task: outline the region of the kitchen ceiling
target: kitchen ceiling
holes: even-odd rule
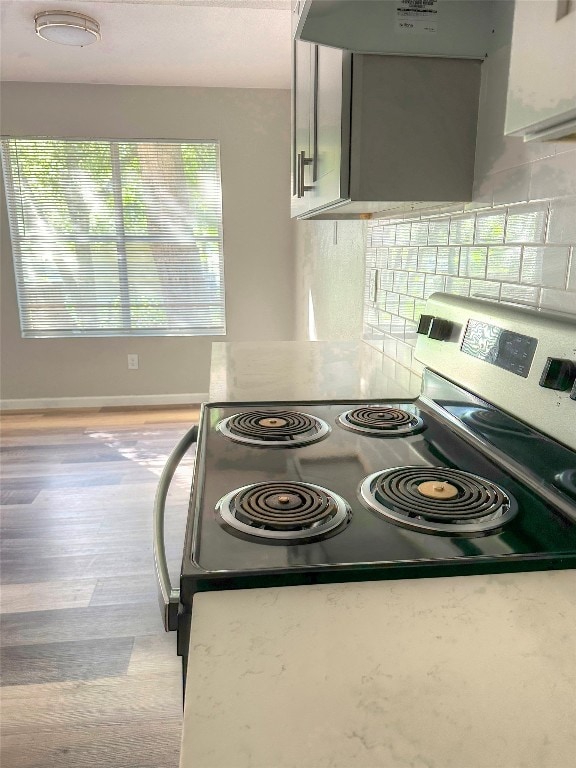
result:
[[[1,80],[9,81],[88,83],[251,88],[290,88],[290,0],[90,0],[0,0],[1,16],[1,45],[0,64]],[[103,39],[89,47],[79,48],[49,43],[37,37],[34,30],[34,17],[37,12],[56,9],[81,12],[99,20]]]

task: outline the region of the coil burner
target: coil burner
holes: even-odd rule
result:
[[[339,496],[319,486],[300,482],[272,482],[248,485],[229,493],[220,500],[216,507],[226,527],[251,537],[263,538],[268,543],[300,543],[304,540],[318,539],[336,533],[350,521],[350,509],[347,503]]]
[[[352,431],[379,437],[396,437],[414,434],[425,428],[423,420],[415,414],[399,408],[375,406],[365,406],[348,411],[340,415],[337,420],[340,426]]]
[[[297,447],[319,441],[328,435],[330,431],[329,425],[316,417],[300,412],[276,410],[263,410],[239,413],[221,421],[217,426],[218,430],[233,441],[266,448],[284,448]]]
[[[516,501],[499,487],[483,478],[459,470],[436,467],[409,467],[391,469],[375,473],[367,477],[360,486],[361,499],[366,506],[403,527],[441,535],[479,536],[500,528],[515,516],[518,510]]]

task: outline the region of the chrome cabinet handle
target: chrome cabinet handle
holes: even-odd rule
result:
[[[304,180],[304,167],[313,163],[313,158],[307,158],[304,149],[298,153],[298,169],[297,178],[298,184],[297,197],[300,198],[304,197],[305,192],[313,190],[313,185],[305,185]]]
[[[171,482],[175,472],[182,459],[191,446],[197,442],[198,428],[195,424],[182,438],[171,453],[161,474],[154,501],[153,517],[154,529],[153,537],[154,561],[159,591],[158,595],[165,631],[177,630],[180,590],[172,588],[167,564],[164,534],[164,522],[166,501]]]

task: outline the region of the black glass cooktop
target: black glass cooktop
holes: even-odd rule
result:
[[[181,598],[185,604],[196,591],[291,584],[571,567],[576,566],[576,524],[455,433],[436,411],[423,401],[378,404],[400,409],[423,421],[420,432],[393,437],[354,432],[341,426],[339,416],[366,403],[252,405],[206,405],[201,419],[197,463],[182,567]],[[408,466],[419,476],[427,468],[458,470],[450,476],[458,486],[461,473],[470,473],[509,500],[515,514],[504,516],[504,524],[471,533],[460,529],[456,535],[441,531],[421,531],[389,519],[367,505],[360,492],[363,481],[372,474]],[[301,483],[311,485],[313,498],[305,503],[329,503],[315,498],[316,490],[331,492],[345,503],[348,517],[337,520],[324,535],[276,541],[265,536],[253,536],[228,525],[219,510],[219,503],[235,491],[263,483],[289,484],[287,492],[256,499],[256,513],[275,517],[283,507],[293,512]],[[280,411],[306,414],[330,427],[320,441],[291,448],[267,448],[233,441],[217,427],[227,418],[256,410],[267,420]],[[468,420],[485,419],[485,404],[475,402],[454,405],[465,410]],[[438,495],[455,494],[451,481],[439,492],[433,484],[426,492]],[[251,523],[253,509],[241,510],[241,521]],[[534,433],[530,430],[531,453],[537,452]],[[562,454],[563,470],[574,454]],[[514,442],[521,438],[514,432]]]

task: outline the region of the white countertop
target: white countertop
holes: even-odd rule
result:
[[[308,342],[213,342],[209,398],[211,402],[297,400],[340,400],[405,399],[418,397],[422,380],[417,374],[378,352],[362,341]]]
[[[196,594],[194,602],[181,761],[181,768],[513,768],[572,768],[576,751],[576,571],[541,572],[260,589]]]

